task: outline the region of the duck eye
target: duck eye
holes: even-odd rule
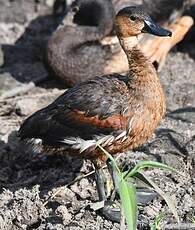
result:
[[[131,17],[130,15],[130,20],[133,21],[135,21],[137,18],[136,17],[132,15]]]

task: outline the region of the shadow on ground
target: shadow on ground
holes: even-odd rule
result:
[[[75,179],[81,168],[83,163],[80,159],[73,159],[67,156],[48,156],[43,153],[37,153],[36,146],[25,144],[18,139],[16,131],[13,131],[8,138],[8,143],[0,142],[1,149],[0,162],[1,187],[8,189],[14,192],[20,188],[25,188],[23,187],[31,188],[38,183],[40,186],[40,191],[51,189],[54,187],[68,184]]]
[[[83,162],[81,159],[73,159],[67,156],[47,156],[42,153],[37,153],[33,147],[20,142],[17,136],[17,132],[15,130],[9,135],[7,143],[0,141],[0,188],[1,192],[0,201],[0,205],[1,209],[0,214],[0,229],[14,229],[18,227],[23,229],[25,225],[25,229],[36,229],[45,218],[49,223],[64,224],[61,216],[56,215],[55,211],[61,207],[59,203],[72,203],[76,199],[74,193],[70,191],[71,190],[65,187],[76,178],[80,173]],[[52,190],[59,190],[62,185],[63,187],[62,192],[66,191],[61,201],[49,199]],[[2,217],[4,221],[1,220]]]

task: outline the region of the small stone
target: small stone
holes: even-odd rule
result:
[[[76,198],[75,193],[73,192],[68,188],[64,188],[66,187],[60,189],[59,187],[58,189],[53,191],[54,194],[59,188],[60,190],[56,196],[55,197],[55,201],[62,205],[69,205],[74,206],[74,204],[78,202]]]
[[[38,110],[38,106],[37,101],[33,100],[34,99],[26,98],[28,99],[23,99],[19,100],[16,104],[16,110],[17,114],[24,116],[30,115],[31,114],[37,110]]]
[[[52,7],[54,4],[55,0],[46,0],[45,2],[48,7]]]
[[[79,221],[80,220],[81,220],[84,214],[85,213],[81,213],[81,212],[75,215],[75,220]]]
[[[14,78],[9,72],[5,72],[5,73],[0,74],[0,96],[4,94],[10,90],[11,90],[21,85],[23,85],[15,79]]]
[[[72,215],[71,215],[66,207],[67,206],[61,205],[56,209],[56,214],[62,217],[63,223],[64,225],[68,225],[71,221],[72,219]]]
[[[71,186],[71,190],[78,195],[84,200],[90,197],[91,197],[92,193],[93,195],[94,189],[89,183],[87,179],[84,178],[79,181],[81,182],[76,183]]]

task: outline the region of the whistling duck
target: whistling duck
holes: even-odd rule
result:
[[[183,8],[186,0],[160,0],[156,1],[146,0],[113,0],[113,2],[110,0],[75,0],[71,6],[62,24],[53,34],[49,40],[46,52],[46,56],[47,62],[57,77],[64,81],[67,85],[71,86],[99,75],[117,73],[123,73],[128,71],[128,63],[125,54],[118,43],[118,39],[114,36],[108,36],[112,33],[113,27],[114,11],[118,12],[121,7],[126,6],[132,3],[141,2],[146,8],[151,13],[153,17],[162,23],[169,22],[169,18],[175,19],[178,14],[183,12]],[[178,23],[170,25],[170,27],[173,32],[173,37],[165,40],[145,36],[141,41],[142,51],[161,69],[162,65],[165,61],[166,55],[172,47],[182,39],[192,24],[192,19],[189,17],[182,17]]]
[[[118,74],[99,76],[85,82],[79,84],[68,90],[48,106],[38,111],[25,120],[21,126],[19,131],[19,135],[22,139],[31,138],[37,138],[42,140],[43,151],[62,154],[70,154],[80,158],[91,159],[96,168],[96,178],[98,191],[100,200],[105,200],[106,198],[99,166],[108,159],[101,150],[97,147],[97,143],[104,147],[110,154],[114,154],[131,149],[134,149],[146,142],[152,135],[155,129],[159,124],[165,113],[165,97],[156,70],[152,64],[139,48],[138,43],[138,36],[142,33],[149,33],[158,36],[171,36],[171,32],[157,25],[154,22],[141,6],[132,6],[124,8],[118,12],[115,18],[114,27],[120,43],[127,57],[129,65],[129,71],[127,76],[123,76]]]

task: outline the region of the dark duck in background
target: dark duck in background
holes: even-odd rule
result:
[[[55,74],[63,80],[69,85],[75,85],[75,84],[86,80],[93,76],[104,74],[104,69],[107,65],[107,61],[109,61],[113,53],[111,45],[104,45],[99,42],[109,34],[110,34],[113,28],[114,12],[113,6],[110,0],[76,0],[72,5],[61,26],[53,34],[49,40],[46,53],[47,58],[47,62]]]
[[[155,68],[138,47],[138,41],[137,37],[142,33],[149,33],[158,36],[171,36],[171,32],[162,28],[156,24],[152,20],[141,6],[132,6],[120,10],[115,19],[114,26],[117,35],[128,60],[129,66],[129,71],[126,77],[118,74],[99,76],[79,84],[68,90],[51,104],[35,113],[25,120],[21,126],[19,132],[21,139],[37,138],[42,140],[43,152],[49,152],[55,154],[70,154],[74,156],[86,159],[90,159],[94,164],[96,169],[96,179],[99,197],[100,200],[107,200],[103,181],[102,180],[100,166],[108,160],[102,151],[96,147],[97,143],[105,148],[111,155],[124,151],[134,149],[145,143],[153,134],[155,129],[159,124],[165,113],[165,97],[157,74]]]
[[[46,52],[46,57],[48,65],[55,75],[66,83],[67,85],[72,86],[76,84],[87,80],[93,77],[105,74],[122,73],[128,71],[128,64],[125,54],[121,48],[117,39],[112,32],[113,30],[113,26],[114,12],[118,12],[122,8],[129,5],[142,3],[146,9],[158,22],[169,27],[173,33],[172,38],[167,39],[157,38],[150,36],[142,36],[140,43],[141,48],[147,57],[154,63],[156,67],[160,70],[165,61],[167,54],[173,46],[183,39],[184,36],[192,25],[194,21],[189,17],[180,17],[184,10],[187,0],[158,0],[156,1],[148,0],[77,0],[67,9],[67,14],[58,29],[53,34],[49,40]]]

